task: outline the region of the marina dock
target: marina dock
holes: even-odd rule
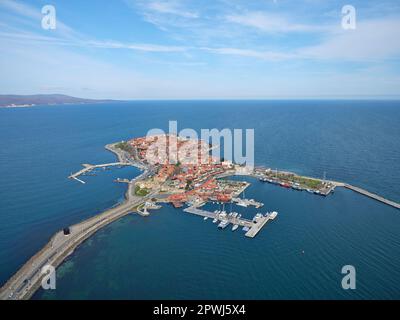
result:
[[[227,216],[222,218],[217,214],[213,212],[202,210],[195,207],[189,207],[183,210],[184,212],[212,219],[216,219],[219,221],[223,221],[225,220],[232,224],[241,226],[242,227],[246,227],[250,229],[245,233],[245,237],[254,238],[271,218],[268,216],[263,216],[258,218],[256,222],[246,219],[242,218],[232,217]]]
[[[267,216],[263,216],[263,217],[258,219],[256,223],[252,223],[252,227],[249,230],[245,235],[245,236],[250,238],[254,238],[258,233],[266,224],[269,220],[272,220],[269,215]]]

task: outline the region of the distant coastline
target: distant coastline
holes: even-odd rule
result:
[[[13,104],[9,104],[11,105],[4,105],[6,106],[0,105],[0,108],[26,108],[35,106],[35,104],[23,104],[19,105]]]
[[[39,105],[45,105],[49,106],[73,104],[83,104],[117,102],[117,100],[113,100],[105,99],[107,100],[89,99],[81,98],[58,94],[46,94],[42,95],[41,94],[37,95],[0,95],[0,108],[26,108],[33,107]]]

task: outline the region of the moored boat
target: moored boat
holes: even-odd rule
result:
[[[262,217],[264,216],[260,213],[257,213],[254,217],[252,221],[254,222],[252,223],[257,223],[258,220]]]
[[[229,224],[230,223],[226,220],[223,220],[223,222],[222,220],[218,226],[218,228],[223,229],[225,229]]]
[[[280,185],[281,186],[285,188],[290,188],[293,186],[289,183],[281,182]]]
[[[270,213],[269,214],[269,218],[273,220],[274,219],[275,219],[278,214],[278,212],[274,211]]]
[[[299,183],[294,183],[292,187],[294,190],[302,191],[303,190],[300,185]]]
[[[247,208],[248,206],[249,205],[245,202],[241,200],[236,203],[238,206],[245,207]]]

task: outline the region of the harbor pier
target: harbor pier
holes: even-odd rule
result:
[[[358,187],[353,186],[348,184],[344,184],[343,186],[348,189],[363,195],[380,202],[398,209],[400,209],[400,204],[382,197],[378,195],[372,193],[368,191]]]
[[[113,166],[135,166],[135,165],[129,162],[118,162],[114,163],[111,163],[95,165],[87,164],[83,164],[84,168],[77,172],[73,174],[72,174],[67,178],[72,179],[73,179],[83,184],[85,184],[86,183],[82,180],[78,178],[80,176],[93,170],[93,169],[100,168],[105,168]]]
[[[232,224],[248,228],[248,230],[245,235],[246,237],[253,238],[256,236],[269,220],[272,220],[271,216],[267,215],[266,216],[262,215],[256,219],[250,220],[244,218],[232,217],[228,216],[222,217],[218,214],[213,212],[208,211],[199,209],[195,207],[189,207],[183,210],[184,212],[212,219],[216,219],[218,221],[227,221]]]

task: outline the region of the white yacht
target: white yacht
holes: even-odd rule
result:
[[[278,212],[274,211],[269,214],[270,219],[273,219],[271,220],[275,219],[278,214]]]
[[[247,202],[243,201],[244,200],[240,200],[236,203],[238,206],[245,207],[247,208],[248,206]]]
[[[230,223],[226,220],[223,220],[223,222],[222,220],[218,226],[218,228],[223,229],[225,229],[229,224]]]
[[[254,217],[252,221],[254,222],[252,223],[257,223],[260,218],[264,216],[260,213],[257,213]]]

